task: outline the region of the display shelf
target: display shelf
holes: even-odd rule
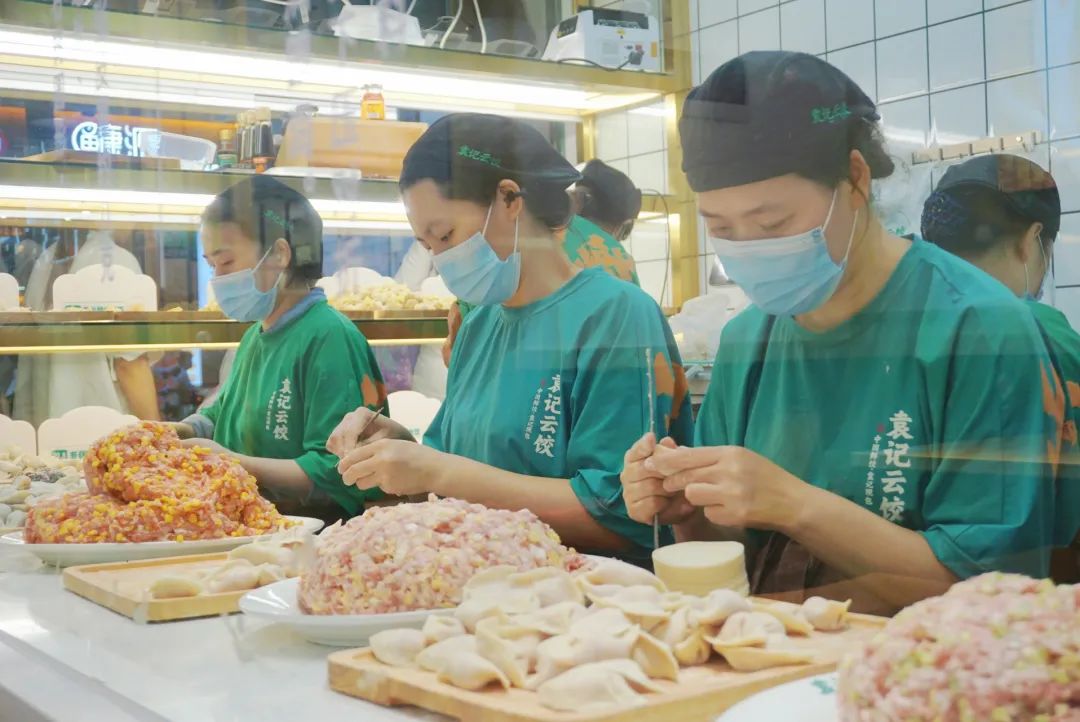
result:
[[[0,72],[12,77],[3,84],[29,91],[54,92],[56,72],[64,72],[65,93],[108,94],[112,97],[222,107],[246,107],[256,95],[262,104],[313,102],[329,105],[358,103],[361,86],[381,82],[394,106],[449,110],[482,109],[535,117],[570,119],[657,100],[662,95],[680,90],[679,73],[648,73],[408,45],[357,40],[166,17],[95,10],[20,0],[0,0]]]
[[[250,324],[233,321],[213,312],[44,312],[0,312],[0,346],[5,354],[32,355],[58,353],[116,353],[140,350],[222,349],[236,347]],[[440,343],[448,333],[446,311],[395,312],[345,312],[373,346],[398,346]]]

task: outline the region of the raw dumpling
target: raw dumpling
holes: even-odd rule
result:
[[[512,647],[514,656],[525,668],[527,673],[531,673],[535,670],[537,662],[537,650],[544,637],[542,633],[520,626],[510,621],[504,621],[496,617],[489,617],[481,621],[477,626],[477,637],[485,634],[496,636],[506,641]]]
[[[509,681],[512,686],[521,688],[525,686],[530,664],[529,660],[518,657],[514,645],[509,641],[499,636],[495,632],[492,625],[485,625],[478,629],[476,637],[477,641],[477,653],[497,667]]]
[[[754,611],[770,615],[780,621],[787,633],[804,636],[808,636],[814,631],[814,627],[803,617],[799,613],[777,604],[754,602],[753,607]]]
[[[415,629],[392,629],[376,633],[369,640],[371,651],[378,660],[384,664],[397,667],[410,667],[415,665],[417,656],[426,648],[427,642],[424,633]]]
[[[850,599],[845,602],[826,599],[818,596],[814,596],[807,599],[802,605],[801,612],[803,616],[816,630],[825,631],[837,631],[848,628],[848,620],[849,610],[852,603]]]
[[[605,559],[580,575],[579,579],[590,586],[612,585],[628,587],[633,586],[650,586],[662,592],[666,592],[667,588],[661,580],[650,572],[627,563],[612,559]]]
[[[467,634],[464,624],[459,620],[453,617],[445,615],[433,615],[428,617],[423,626],[422,631],[428,644],[434,644],[450,638]]]
[[[510,577],[518,572],[514,566],[501,565],[487,568],[471,577],[462,590],[463,602],[478,596],[490,596],[498,593],[510,587]]]
[[[750,602],[744,597],[736,592],[726,589],[718,589],[710,592],[707,596],[696,601],[690,605],[690,621],[692,625],[719,626],[735,613],[753,611]]]
[[[274,564],[282,568],[285,577],[291,578],[299,575],[314,559],[316,542],[311,534],[304,534],[302,537],[284,540],[254,542],[234,549],[227,554],[230,559],[243,559],[255,566],[263,564]]]
[[[725,622],[717,636],[708,640],[716,650],[721,646],[729,647],[740,646],[763,646],[771,635],[786,635],[784,625],[774,616],[760,612],[740,612],[733,615]]]
[[[703,629],[698,628],[687,638],[673,647],[673,653],[679,664],[686,667],[706,664],[710,659],[712,652],[711,646],[707,640]]]
[[[197,596],[203,592],[202,584],[193,578],[178,576],[165,576],[154,581],[150,586],[148,591],[153,599],[163,599],[184,598]]]
[[[660,688],[653,684],[636,664],[629,660],[611,660],[602,662],[586,664],[567,671],[539,686],[537,690],[539,701],[544,706],[557,711],[573,712],[588,715],[613,708],[640,706],[645,701],[635,690],[655,692]]]
[[[654,631],[655,636],[670,647],[677,661],[683,666],[695,666],[707,663],[713,651],[705,638],[704,628],[693,622],[693,607],[684,606],[673,613],[669,619]]]
[[[483,688],[492,683],[497,683],[504,689],[510,688],[510,682],[504,674],[492,663],[475,652],[466,652],[455,657],[451,664],[443,666],[437,674],[438,680],[463,689],[475,691]]]
[[[631,654],[631,659],[638,664],[647,676],[654,679],[678,680],[679,664],[672,651],[668,645],[647,633],[641,632]]]
[[[732,647],[716,646],[716,651],[723,656],[728,663],[734,670],[742,672],[750,672],[780,666],[809,664],[813,662],[814,656],[811,652],[783,647],[784,638],[771,637],[765,647]]]
[[[241,559],[227,561],[225,565],[207,575],[204,580],[204,585],[208,593],[221,593],[250,590],[256,588],[259,584],[260,571],[248,561]]]
[[[277,564],[267,563],[257,565],[258,576],[257,585],[260,587],[276,582],[284,580],[286,576],[285,570]]]
[[[634,625],[614,634],[598,630],[578,636],[571,634],[556,636],[542,642],[538,647],[536,673],[527,683],[528,688],[535,689],[544,682],[571,668],[594,662],[618,659],[628,660],[640,633],[640,629]]]
[[[613,585],[590,586],[586,584],[584,588],[586,595],[594,605],[619,609],[633,622],[650,631],[668,619],[678,602],[676,598],[654,587],[642,585],[621,587]]]
[[[517,574],[515,567],[505,566],[496,566],[479,573],[470,579],[463,589],[463,601],[455,611],[454,616],[461,621],[470,633],[475,631],[477,623],[485,618],[502,614],[515,614],[533,612],[539,610],[541,606],[538,596],[531,586],[513,584],[511,578]]]
[[[425,670],[437,673],[446,666],[455,664],[458,659],[467,654],[476,654],[477,642],[476,637],[469,635],[449,638],[426,648],[417,655],[415,660],[418,665]]]
[[[567,633],[572,624],[585,615],[587,611],[583,605],[574,601],[568,601],[546,607],[536,612],[516,615],[512,618],[512,624],[527,629],[540,632],[549,636],[554,636]]]
[[[542,608],[569,602],[584,605],[584,595],[572,576],[564,570],[554,567],[542,567],[537,569],[512,575],[509,580],[516,587],[530,588],[538,598]]]
[[[620,610],[612,607],[593,607],[571,625],[568,631],[570,635],[579,637],[585,634],[594,634],[599,633],[616,634],[636,625]]]

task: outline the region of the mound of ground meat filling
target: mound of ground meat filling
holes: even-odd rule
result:
[[[94,443],[83,462],[88,490],[42,501],[29,511],[24,536],[28,543],[72,543],[178,541],[256,535],[274,531],[290,525],[258,492],[256,480],[237,461],[204,448],[184,448],[172,427],[152,422],[144,422],[115,432]]]
[[[1080,586],[1056,586],[1050,581],[993,573],[956,584],[943,596],[924,600],[902,611],[861,651],[846,658],[841,664],[838,688],[842,722],[1080,722]]]
[[[496,565],[511,565],[522,571],[548,566],[576,569],[585,559],[562,545],[556,533],[530,512],[497,510],[459,500],[430,498],[428,502],[375,508],[339,527],[332,527],[320,536],[316,564],[301,577],[298,600],[303,612],[316,615],[387,613],[454,607],[460,603],[463,586],[477,571]]]

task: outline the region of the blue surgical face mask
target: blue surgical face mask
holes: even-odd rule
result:
[[[254,268],[214,277],[210,281],[215,298],[225,315],[235,320],[245,322],[261,321],[269,316],[275,305],[282,271],[269,291],[261,291],[256,284],[256,273],[273,249],[272,245]]]
[[[857,211],[845,255],[839,264],[829,254],[825,233],[835,207],[837,192],[834,193],[827,217],[822,225],[804,233],[789,237],[749,241],[734,241],[716,238],[710,239],[728,277],[742,289],[753,303],[770,315],[793,316],[809,312],[819,307],[832,296],[840,282],[850,253],[858,218]]]
[[[515,221],[514,250],[506,260],[500,259],[486,238],[486,231],[491,217],[493,205],[489,209],[483,229],[461,244],[433,256],[433,262],[447,287],[457,298],[473,305],[492,305],[506,302],[514,295],[520,282],[521,258],[518,248],[518,222]]]
[[[1025,277],[1025,291],[1024,298],[1028,300],[1042,301],[1048,285],[1053,285],[1053,280],[1051,274],[1051,264],[1046,256],[1041,235],[1041,233],[1036,235],[1036,241],[1040,250],[1040,255],[1043,261],[1045,272],[1037,291],[1032,295],[1030,288],[1028,265],[1024,263]]]

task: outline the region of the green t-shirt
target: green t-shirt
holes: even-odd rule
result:
[[[555,293],[523,308],[506,308],[500,305],[479,307],[464,321],[451,360],[446,400],[423,440],[428,446],[520,474],[567,479],[586,510],[602,525],[633,542],[635,548],[625,556],[636,560],[647,559],[653,545],[651,528],[628,519],[619,478],[626,450],[650,429],[649,378],[655,387],[653,416],[658,436],[670,435],[683,444],[692,438],[692,412],[677,347],[660,307],[640,289],[612,278],[599,269],[583,270]]]
[[[1057,542],[1059,546],[1068,546],[1080,530],[1080,452],[1077,447],[1078,441],[1077,427],[1080,422],[1080,336],[1071,326],[1062,312],[1048,305],[1032,300],[1026,303],[1045,333],[1047,343],[1056,361],[1058,370],[1064,382],[1069,410],[1066,416],[1064,436],[1069,452],[1063,452],[1061,472],[1059,476],[1059,499],[1057,507],[1059,521]]]
[[[362,405],[374,410],[386,405],[386,393],[378,367],[367,341],[351,321],[332,308],[322,298],[292,320],[264,333],[261,324],[254,324],[243,336],[232,370],[215,402],[200,413],[214,423],[213,440],[236,452],[256,457],[295,460],[317,487],[351,515],[363,512],[363,501],[379,497],[379,491],[362,491],[344,484],[336,468],[337,458],[325,449],[327,439],[344,415]]]
[[[565,232],[564,249],[571,262],[581,268],[601,268],[611,275],[640,286],[634,260],[617,239],[598,225],[580,216],[575,216]]]
[[[1055,470],[1046,461],[1061,449],[1062,392],[1037,326],[1024,305],[996,281],[969,264],[922,240],[916,240],[878,296],[854,318],[825,333],[811,333],[789,318],[770,317],[752,305],[724,328],[708,394],[697,418],[697,445],[740,445],[757,452],[803,480],[837,494],[893,522],[922,533],[941,562],[963,579],[994,568],[1046,577],[1055,516]]]

